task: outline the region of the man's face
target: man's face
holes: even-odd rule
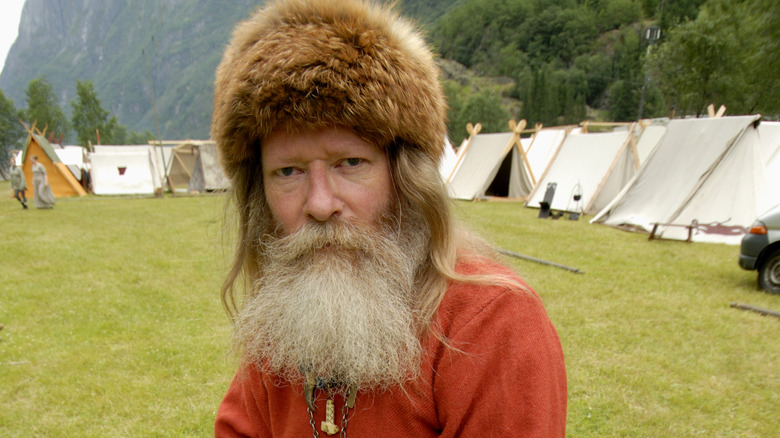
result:
[[[271,217],[275,223],[257,240],[262,253],[262,268],[253,281],[252,292],[237,316],[235,340],[242,350],[247,362],[256,364],[290,382],[303,384],[302,368],[317,376],[337,379],[348,388],[353,384],[366,388],[379,388],[404,382],[418,373],[421,354],[415,308],[417,295],[416,274],[427,257],[428,237],[423,222],[410,209],[402,216],[389,207],[395,199],[389,163],[385,153],[347,128],[330,128],[294,134],[276,130],[264,140],[261,154],[264,189]],[[270,231],[275,224],[282,228],[279,233]]]
[[[374,225],[377,217],[386,210],[392,198],[392,180],[387,155],[377,147],[361,139],[354,131],[341,127],[331,127],[313,131],[291,133],[281,130],[274,131],[264,141],[261,150],[262,169],[265,195],[273,217],[283,228],[285,234],[295,233],[307,222],[325,222],[336,216],[344,221]]]

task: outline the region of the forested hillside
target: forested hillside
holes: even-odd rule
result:
[[[775,119],[780,112],[778,69],[780,61],[780,14],[773,0],[559,0],[465,0],[437,20],[433,27],[433,36],[443,58],[456,61],[475,73],[487,77],[504,77],[504,81],[475,83],[456,79],[447,83],[451,105],[451,133],[457,138],[465,134],[460,127],[469,121],[488,122],[488,130],[506,130],[503,118],[526,118],[531,124],[562,125],[592,119],[627,121],[648,117],[701,115],[709,104],[726,105],[729,114],[760,113]]]
[[[561,125],[591,119],[625,121],[646,117],[699,115],[705,112],[708,104],[727,105],[727,114],[760,113],[775,119],[780,113],[780,60],[780,14],[774,0],[404,0],[399,3],[403,12],[417,20],[440,56],[450,105],[450,135],[457,143],[465,134],[466,122],[481,122],[485,131],[505,130],[509,118],[525,118],[530,124]],[[248,0],[219,1],[210,0],[26,0],[19,37],[0,76],[0,89],[20,108],[26,107],[28,82],[43,77],[50,82],[63,110],[69,115],[78,80],[91,81],[103,106],[123,124],[139,132],[148,131],[164,138],[207,138],[212,104],[214,71],[234,24],[263,2]]]

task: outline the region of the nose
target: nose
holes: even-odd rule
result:
[[[309,169],[308,192],[304,211],[308,219],[320,222],[325,222],[334,216],[338,216],[342,213],[343,203],[338,195],[335,178],[335,176],[330,174],[326,166],[313,166]]]

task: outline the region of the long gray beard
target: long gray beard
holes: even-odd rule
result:
[[[419,223],[393,227],[390,220],[386,220],[378,232],[375,227],[349,225],[343,222],[311,223],[292,235],[263,242],[267,261],[250,297],[238,315],[235,326],[235,341],[249,362],[292,383],[303,383],[302,371],[363,389],[389,388],[415,378],[419,373],[421,350],[415,311],[416,304],[415,277],[427,254],[428,238]]]

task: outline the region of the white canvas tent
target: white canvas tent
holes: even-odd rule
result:
[[[445,138],[443,149],[443,153],[439,163],[439,171],[440,175],[445,182],[452,172],[453,172],[458,159],[457,155],[449,139],[450,138]]]
[[[154,194],[155,190],[155,181],[153,173],[152,157],[149,151],[142,151],[107,151],[90,153],[89,158],[91,165],[91,180],[93,192],[97,195],[123,195]]]
[[[579,132],[579,128],[572,126],[553,127],[545,128],[538,125],[532,132],[530,137],[521,138],[521,142],[526,153],[535,184],[537,178],[541,177],[559,146],[570,132]]]
[[[189,182],[193,175],[198,156],[199,145],[207,143],[206,141],[192,140],[186,140],[178,143],[172,150],[171,160],[167,170],[167,176],[170,183],[175,191],[189,191]]]
[[[643,124],[637,128],[638,133],[637,148],[637,152],[640,165],[644,163],[660,142],[666,132],[668,120],[662,120],[658,121],[643,121]]]
[[[594,217],[591,222],[617,226],[625,226],[650,232],[655,224],[691,225],[695,221],[701,225],[693,230],[692,241],[738,244],[744,231],[739,227],[749,227],[759,213],[768,208],[768,201],[765,170],[756,126],[761,116],[748,116],[674,120],[670,121],[663,139],[631,183],[605,208]],[[689,231],[685,227],[659,225],[655,235],[664,238],[687,240]]]
[[[534,190],[530,195],[526,206],[540,208],[549,184],[556,184],[555,194],[550,205],[551,210],[585,213],[594,213],[610,202],[630,180],[638,169],[638,159],[634,134],[634,124],[616,131],[596,133],[575,132],[568,135],[560,145]],[[575,195],[579,195],[579,200],[575,200]]]
[[[524,198],[533,189],[533,181],[528,173],[523,150],[520,144],[520,133],[526,124],[524,121],[512,132],[480,134],[481,125],[469,126],[470,137],[458,154],[458,159],[453,172],[447,180],[447,186],[450,197],[455,199],[472,200],[489,196],[495,196],[513,198]]]
[[[229,181],[225,175],[218,161],[216,143],[201,143],[197,148],[197,154],[190,179],[188,183],[188,192],[193,193],[198,193],[225,190],[229,188]]]
[[[163,148],[150,145],[93,145],[94,153],[109,154],[140,153],[146,154],[149,158],[149,171],[152,176],[154,190],[162,190],[165,183],[165,168],[164,155],[160,156]]]
[[[770,201],[771,205],[780,204],[780,122],[772,122],[762,121],[758,128],[763,158],[766,165],[766,171]]]
[[[73,175],[80,182],[82,178],[82,171],[85,167],[85,163],[86,149],[80,146],[72,145],[67,145],[63,147],[59,147],[59,145],[52,145],[56,154],[62,162],[62,163],[66,165]]]

